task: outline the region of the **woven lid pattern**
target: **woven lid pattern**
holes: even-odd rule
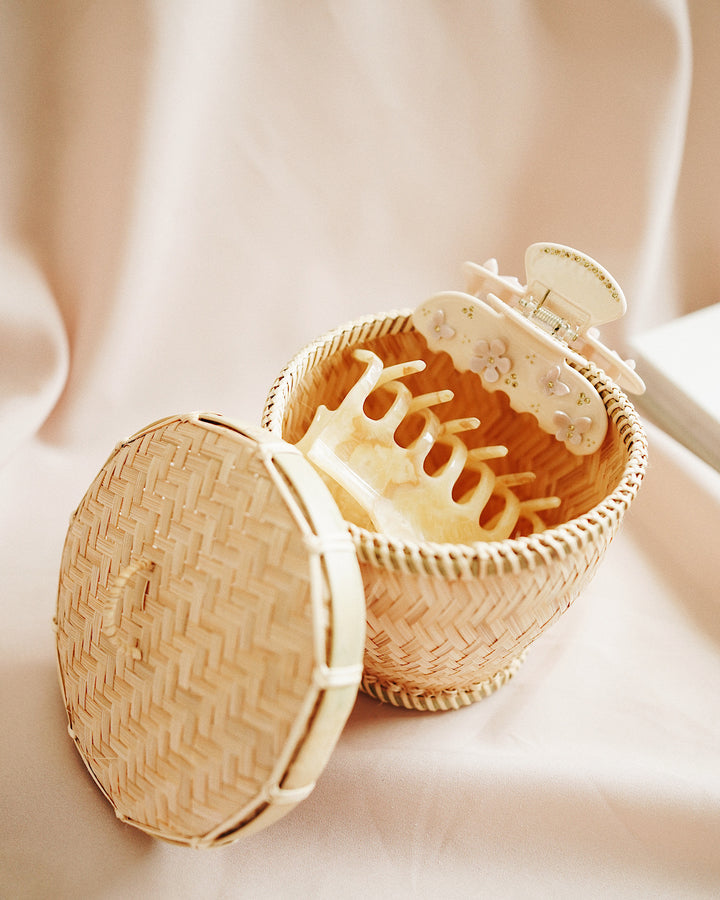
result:
[[[200,846],[230,839],[246,824],[278,817],[309,793],[351,708],[361,672],[363,617],[362,589],[353,548],[338,516],[335,536],[318,535],[304,498],[294,487],[287,469],[304,474],[307,464],[293,448],[279,447],[259,433],[243,433],[216,418],[178,417],[153,425],[118,447],[93,482],[72,518],[62,559],[57,616],[58,658],[70,729],[89,770],[122,819],[160,837]],[[350,619],[339,647],[332,634],[337,613],[331,595],[339,571]],[[319,515],[326,527],[336,512],[328,498]],[[329,714],[326,694],[335,691]]]

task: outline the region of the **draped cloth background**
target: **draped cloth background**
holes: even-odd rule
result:
[[[720,886],[720,621],[716,580],[720,477],[650,424],[651,465],[645,486],[597,576],[564,618],[534,646],[516,679],[491,698],[462,711],[436,715],[393,711],[361,696],[315,793],[279,825],[225,849],[199,854],[157,842],[116,821],[68,740],[56,678],[52,629],[58,564],[69,514],[116,441],[156,418],[202,407],[257,423],[268,388],[286,361],[310,338],[362,314],[416,305],[438,290],[462,288],[461,262],[497,256],[501,272],[523,276],[524,247],[539,239],[571,244],[599,260],[617,277],[629,300],[630,314],[603,336],[621,350],[644,329],[720,300],[720,140],[716,122],[720,7],[715,3],[656,0],[593,2],[314,2],[7,0],[0,8],[0,566],[0,807],[3,811],[0,882],[7,897],[687,897],[716,896]]]

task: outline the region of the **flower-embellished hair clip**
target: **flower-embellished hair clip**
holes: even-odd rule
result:
[[[596,327],[622,317],[627,305],[620,287],[605,269],[585,254],[555,243],[535,243],[527,249],[525,259],[527,286],[523,286],[516,277],[499,276],[495,259],[481,265],[467,263],[468,293],[448,291],[436,295],[413,312],[413,322],[434,352],[447,351],[457,369],[476,373],[488,391],[500,390],[508,395],[513,410],[533,413],[543,431],[552,434],[574,454],[587,455],[598,449],[607,431],[607,413],[601,397],[587,379],[569,363],[582,367],[589,360],[597,364],[627,392],[643,393],[644,385],[631,364],[600,343]]]

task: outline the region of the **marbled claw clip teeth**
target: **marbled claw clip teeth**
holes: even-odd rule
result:
[[[499,444],[469,449],[459,435],[477,428],[480,420],[472,416],[441,421],[434,409],[454,398],[451,390],[443,389],[415,396],[399,379],[424,370],[425,364],[420,360],[384,367],[381,359],[369,350],[356,350],[353,357],[364,365],[364,370],[334,411],[320,405],[298,447],[322,474],[346,520],[406,540],[452,542],[496,541],[512,536],[523,519],[535,533],[546,528],[541,513],[559,507],[558,497],[520,499],[514,489],[534,481],[533,472],[497,475],[488,463],[507,455],[507,448]],[[388,393],[379,416],[373,419],[365,412],[367,399],[381,388]],[[440,461],[433,462],[432,451],[440,444],[443,448]],[[404,425],[407,431],[401,443],[397,438]]]

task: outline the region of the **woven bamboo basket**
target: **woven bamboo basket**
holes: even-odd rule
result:
[[[431,353],[406,312],[364,318],[318,339],[298,354],[279,376],[265,404],[263,428],[249,428],[213,414],[181,414],[150,425],[116,446],[71,517],[62,557],[55,624],[60,681],[71,737],[91,774],[120,819],[165,840],[201,848],[223,844],[274,822],[307,797],[325,766],[354,703],[358,688],[386,703],[418,710],[451,710],[487,696],[515,673],[528,646],[565,611],[594,571],[639,488],[646,464],[646,443],[634,409],[614,383],[591,364],[581,370],[601,395],[611,423],[601,449],[589,456],[575,456],[538,427],[533,416],[512,412],[505,394],[485,392],[473,373],[458,373],[446,353]],[[359,377],[356,348],[372,350],[387,365],[422,358],[427,368],[406,378],[413,396],[450,387],[455,398],[443,406],[446,421],[472,414],[481,420],[480,428],[463,434],[469,448],[504,443],[510,454],[494,461],[498,474],[534,470],[536,496],[559,496],[563,504],[547,514],[547,530],[475,545],[400,541],[345,521],[323,479],[296,446],[321,403],[333,409]]]
[[[601,449],[589,456],[574,456],[556,438],[541,431],[532,415],[513,412],[504,393],[485,391],[474,373],[459,373],[446,353],[430,353],[424,338],[412,327],[410,311],[361,318],[312,342],[287,365],[268,394],[262,426],[293,444],[306,432],[318,405],[335,408],[360,374],[353,350],[369,348],[388,365],[413,359],[425,360],[426,369],[405,379],[413,395],[448,387],[456,395],[443,409],[447,419],[473,414],[482,420],[479,429],[462,435],[468,447],[503,443],[511,452],[496,464],[497,473],[531,470],[536,474],[535,496],[560,496],[562,506],[546,515],[547,530],[496,542],[457,544],[401,541],[348,522],[364,582],[367,624],[362,691],[384,702],[417,710],[452,710],[486,697],[514,674],[530,644],[557,620],[591,578],[639,488],[647,463],[647,446],[641,424],[627,397],[603,372],[590,364],[580,370],[603,398],[610,424]]]

